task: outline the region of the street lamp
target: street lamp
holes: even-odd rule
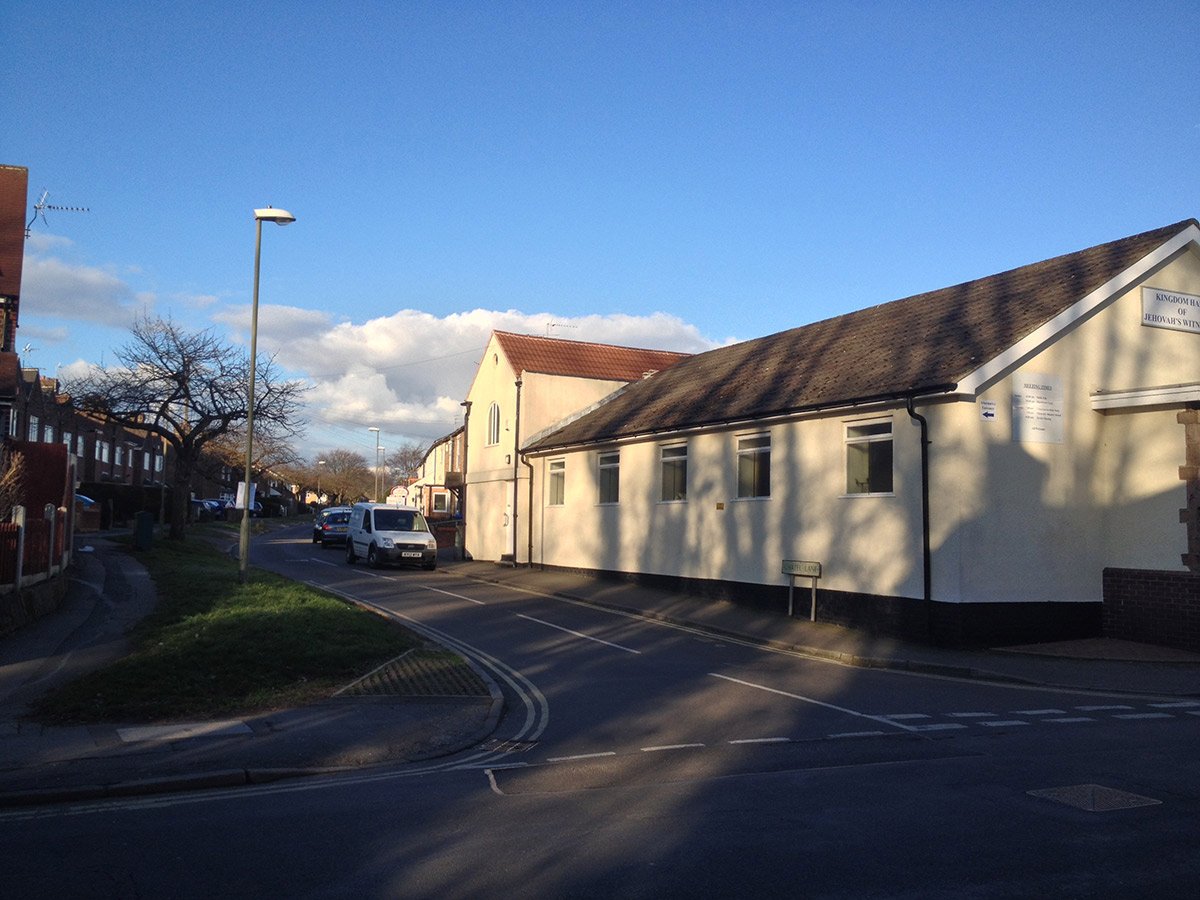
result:
[[[326,465],[328,461],[322,460],[317,460],[317,467],[317,503],[322,505],[322,497],[320,487],[321,467]]]
[[[367,428],[368,430],[375,433],[376,445],[375,477],[374,482],[374,501],[379,503],[379,462],[380,446],[379,442],[380,438],[380,428],[373,426]]]
[[[295,221],[295,217],[286,211],[269,207],[255,210],[256,234],[252,303],[250,359],[248,390],[246,451],[245,456],[244,476],[243,515],[241,523],[240,540],[239,579],[242,584],[247,582],[250,533],[253,438],[254,397],[256,370],[256,355],[258,308],[262,223],[267,220],[282,226]]]

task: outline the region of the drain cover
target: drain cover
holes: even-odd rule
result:
[[[1028,795],[1058,802],[1090,812],[1102,812],[1156,805],[1160,805],[1162,801],[1095,784],[1078,785],[1029,791]]]

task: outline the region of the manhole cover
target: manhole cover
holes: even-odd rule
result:
[[[1102,812],[1156,805],[1160,805],[1162,801],[1095,784],[1078,785],[1029,791],[1029,795],[1050,800],[1091,812]]]

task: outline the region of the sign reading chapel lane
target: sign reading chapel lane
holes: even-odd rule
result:
[[[1193,333],[1200,333],[1200,296],[1162,290],[1143,286],[1142,291],[1143,319],[1142,324],[1146,326]]]

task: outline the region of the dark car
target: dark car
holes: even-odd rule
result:
[[[344,544],[346,540],[351,509],[347,507],[331,507],[319,513],[314,523],[313,536],[313,543],[320,543],[323,547],[335,544]]]

